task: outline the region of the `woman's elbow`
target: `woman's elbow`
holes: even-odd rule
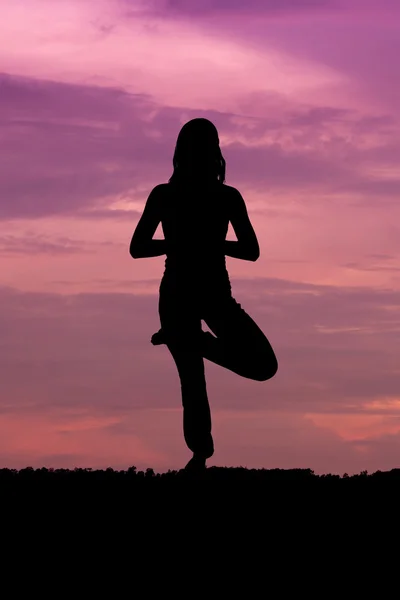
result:
[[[140,255],[138,251],[137,247],[131,244],[129,249],[129,253],[131,257],[135,259],[140,258]]]

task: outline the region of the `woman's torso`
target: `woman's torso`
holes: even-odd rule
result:
[[[224,291],[230,292],[230,284],[226,265],[224,247],[229,221],[227,190],[223,184],[217,182],[208,186],[189,186],[181,187],[171,184],[166,184],[162,207],[162,228],[167,244],[167,254],[163,279],[164,286],[169,283],[176,288],[189,288],[197,290]]]

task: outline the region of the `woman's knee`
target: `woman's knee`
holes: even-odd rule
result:
[[[268,357],[258,364],[253,377],[256,381],[266,381],[270,379],[276,375],[278,368],[278,363],[276,358],[274,354],[269,354]]]

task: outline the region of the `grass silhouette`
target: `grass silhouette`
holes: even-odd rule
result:
[[[170,566],[170,572],[184,564],[198,565],[192,585],[194,594],[199,575],[199,564],[202,572],[218,564],[219,576],[227,586],[224,573],[229,573],[229,583],[235,587],[236,578],[246,562],[250,562],[250,573],[257,561],[262,561],[257,574],[262,578],[266,567],[271,578],[271,558],[286,571],[281,580],[286,586],[291,571],[303,561],[305,571],[317,565],[353,564],[357,557],[385,546],[387,538],[394,539],[400,487],[400,469],[369,474],[365,471],[354,475],[317,475],[310,469],[250,469],[239,467],[209,467],[200,475],[189,474],[183,470],[157,474],[150,468],[140,472],[134,466],[126,470],[78,468],[70,469],[25,468],[20,470],[4,468],[0,470],[0,499],[2,519],[3,548],[8,548],[9,557],[20,556],[21,548],[29,549],[29,561],[59,565],[80,563],[97,570],[100,559],[117,563],[118,568],[134,569],[136,580],[140,569]],[[152,574],[147,585],[157,584]]]
[[[165,473],[156,473],[151,467],[142,472],[133,466],[126,470],[79,468],[72,469],[56,468],[39,468],[27,467],[19,470],[6,468],[0,469],[0,488],[3,496],[28,493],[43,494],[77,494],[84,493],[86,497],[101,493],[103,498],[107,495],[133,497],[143,495],[179,493],[185,489],[204,489],[227,496],[233,494],[235,498],[252,496],[261,497],[268,492],[270,498],[272,493],[277,495],[291,487],[303,492],[314,492],[318,490],[341,491],[349,492],[359,489],[371,491],[390,486],[400,487],[400,469],[393,469],[389,471],[377,471],[370,474],[366,471],[351,475],[325,474],[319,475],[310,469],[250,469],[242,467],[209,467],[202,473],[192,474],[185,471],[170,470]]]

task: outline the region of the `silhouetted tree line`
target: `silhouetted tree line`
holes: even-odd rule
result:
[[[377,471],[370,474],[366,471],[351,475],[325,474],[319,475],[310,469],[249,469],[242,467],[210,467],[202,473],[192,474],[185,471],[169,470],[165,473],[155,473],[151,467],[143,471],[138,470],[134,465],[125,470],[115,470],[110,467],[105,469],[79,468],[71,469],[39,468],[27,467],[19,470],[6,468],[0,469],[0,487],[2,491],[28,487],[77,488],[94,489],[100,487],[107,487],[111,489],[159,490],[192,484],[210,487],[222,488],[253,489],[261,490],[266,486],[270,489],[272,485],[294,484],[315,489],[328,486],[335,488],[350,488],[361,485],[381,485],[387,483],[400,485],[400,468],[389,471]]]
[[[142,472],[133,466],[126,470],[80,468],[70,469],[35,468],[13,469],[0,469],[0,512],[2,520],[3,549],[15,545],[19,554],[21,547],[30,547],[30,556],[40,557],[43,550],[58,560],[62,550],[75,558],[79,552],[87,562],[96,551],[109,555],[128,553],[131,561],[132,552],[152,564],[156,555],[161,555],[162,561],[174,557],[177,547],[192,561],[196,552],[202,555],[212,547],[219,560],[229,552],[242,557],[250,552],[264,560],[267,551],[280,556],[286,566],[289,552],[296,555],[296,561],[312,549],[323,557],[327,547],[334,548],[339,544],[341,561],[348,550],[354,557],[355,548],[369,548],[376,536],[393,538],[399,503],[400,469],[369,474],[366,470],[354,475],[317,475],[310,469],[259,469],[210,467],[200,474],[189,474],[186,470],[155,473],[151,467]]]

